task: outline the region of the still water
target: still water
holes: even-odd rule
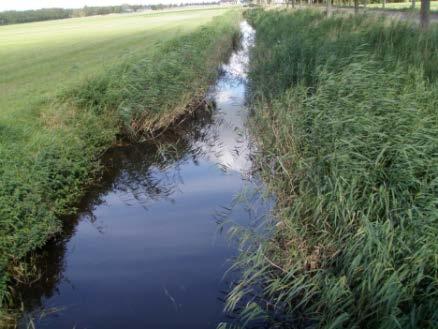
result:
[[[261,216],[266,210],[266,205],[256,197],[257,184],[251,174],[251,143],[245,129],[247,114],[245,103],[248,52],[254,40],[254,30],[245,22],[241,22],[242,44],[222,67],[223,73],[208,94],[215,106],[200,113],[171,133],[167,133],[153,143],[116,148],[108,153],[105,160],[107,171],[101,184],[88,194],[80,206],[79,215],[66,220],[64,234],[42,251],[38,261],[43,274],[40,280],[19,290],[26,311],[22,321],[23,328],[31,317],[37,328],[71,329],[100,328],[214,328],[228,317],[223,312],[223,300],[229,290],[233,274],[223,277],[237,251],[221,231],[218,222],[225,217],[246,225],[256,216]],[[243,194],[254,196],[249,202],[235,203],[236,197]]]

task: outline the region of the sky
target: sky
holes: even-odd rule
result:
[[[0,11],[11,10],[20,10],[35,9],[56,7],[61,8],[79,8],[85,6],[101,6],[120,5],[125,3],[132,4],[149,4],[164,3],[162,4],[176,3],[185,2],[183,3],[194,2],[201,2],[197,0],[130,0],[0,0]],[[204,1],[208,3],[208,0]]]

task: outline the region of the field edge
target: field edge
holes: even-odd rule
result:
[[[0,149],[0,155],[4,155],[0,165],[0,181],[4,182],[0,191],[0,199],[2,203],[0,233],[9,239],[0,239],[0,325],[15,322],[15,314],[10,309],[13,303],[13,280],[31,282],[38,274],[32,272],[31,255],[61,230],[60,216],[76,211],[75,205],[88,188],[98,180],[102,171],[99,160],[109,147],[121,141],[138,142],[151,137],[159,130],[167,129],[178,120],[192,111],[201,103],[208,88],[219,74],[218,66],[229,56],[239,35],[238,25],[241,11],[231,10],[185,36],[165,42],[152,57],[133,63],[126,63],[112,69],[108,72],[90,79],[85,83],[61,94],[44,106],[38,116],[38,126],[42,128],[35,140],[18,153],[11,148]]]

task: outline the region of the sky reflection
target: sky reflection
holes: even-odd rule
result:
[[[17,289],[29,317],[34,317],[38,328],[75,329],[92,328],[213,328],[227,316],[223,314],[223,300],[230,284],[223,276],[236,252],[218,232],[218,217],[224,213],[236,222],[248,223],[252,214],[244,203],[229,207],[243,190],[256,191],[258,186],[247,180],[251,171],[250,150],[251,142],[245,130],[247,111],[245,107],[246,75],[249,48],[254,37],[254,32],[245,21],[241,26],[243,34],[243,47],[234,53],[227,64],[223,65],[224,74],[208,94],[217,106],[213,112],[203,114],[174,136],[164,136],[160,145],[135,145],[112,150],[107,159],[108,171],[102,185],[91,191],[81,206],[80,215],[67,220],[64,235],[47,246],[38,259],[38,263],[43,273],[43,280]],[[40,318],[41,313],[53,308],[58,311]],[[23,317],[22,328],[26,321]]]

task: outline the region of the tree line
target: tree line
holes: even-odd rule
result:
[[[162,4],[150,5],[132,5],[110,6],[86,6],[82,8],[76,9],[52,8],[48,8],[33,10],[17,11],[13,10],[0,12],[0,25],[16,24],[23,23],[52,20],[99,15],[105,15],[119,13],[139,12],[145,10],[157,10],[175,7],[179,7],[203,5],[215,5],[219,4],[219,0],[218,2],[212,2],[204,3],[206,2],[193,3],[171,4],[166,5]]]
[[[372,3],[381,3],[384,10],[386,3],[393,3],[402,2],[399,0],[284,0],[284,3],[293,7],[297,4],[301,5],[304,4],[310,5],[317,4],[325,4],[327,14],[330,15],[332,6],[334,5],[339,6],[353,6],[355,14],[359,13],[359,9],[361,4],[366,8],[367,4]],[[430,24],[430,4],[431,0],[420,0],[420,8],[419,19],[421,28],[426,29]],[[260,5],[267,3],[269,4],[275,2],[272,0],[255,0],[256,3]],[[417,0],[410,0],[411,4],[411,9],[415,9]]]

